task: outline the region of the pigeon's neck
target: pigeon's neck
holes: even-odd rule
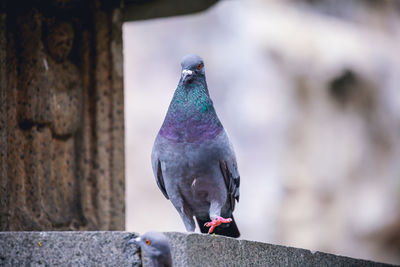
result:
[[[223,128],[218,118],[208,92],[207,86],[205,81],[194,81],[194,83],[184,84],[180,82],[169,107],[166,117],[160,131],[160,135],[175,142],[199,142],[213,138],[220,133]]]
[[[160,255],[153,257],[150,258],[150,263],[152,263],[148,266],[155,267],[172,267],[172,258],[170,253],[166,251],[161,252],[163,253],[160,252]]]

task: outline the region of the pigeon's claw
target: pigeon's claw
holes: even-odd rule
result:
[[[211,234],[215,228],[223,223],[228,223],[232,222],[232,219],[230,218],[225,218],[218,216],[215,219],[210,222],[206,222],[203,226],[210,227],[208,233]]]

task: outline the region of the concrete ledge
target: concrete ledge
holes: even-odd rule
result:
[[[126,232],[100,231],[98,232],[0,232],[0,266],[141,266],[140,254],[136,246],[127,246],[124,238],[130,235]]]
[[[0,232],[0,266],[116,266],[142,266],[140,250],[133,245],[126,245],[126,240],[133,233],[105,231],[107,232]],[[318,252],[251,241],[199,234],[169,232],[165,233],[171,241],[174,266],[391,266],[386,264],[356,259]]]
[[[219,0],[202,0],[198,1],[176,0],[123,0],[123,21],[132,21],[149,19],[174,16],[183,15],[194,13],[206,10]]]
[[[200,234],[176,233],[166,233],[171,241],[173,248],[172,254],[174,262],[178,263],[178,266],[277,266],[392,266],[387,264],[352,258],[320,252],[312,252],[308,250],[269,244],[265,243],[236,239],[218,236],[213,236]]]

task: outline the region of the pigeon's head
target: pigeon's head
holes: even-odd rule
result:
[[[146,256],[154,260],[158,260],[167,262],[171,262],[171,250],[169,242],[167,238],[163,233],[157,232],[147,232],[147,233],[132,239],[128,241],[128,244],[135,244],[141,247],[141,248],[145,253]]]
[[[204,67],[204,62],[202,58],[196,55],[191,55],[191,54],[184,57],[181,62],[182,70],[181,75],[181,79],[184,84],[193,82],[194,80],[199,79],[203,79],[205,74]]]

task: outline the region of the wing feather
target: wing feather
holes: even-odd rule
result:
[[[169,198],[169,197],[165,188],[165,186],[162,171],[161,167],[161,163],[159,159],[157,162],[157,166],[156,181],[159,188],[163,194],[168,200]]]
[[[240,183],[240,176],[239,176],[236,168],[236,164],[230,164],[226,161],[224,160],[220,160],[220,168],[224,178],[228,193],[228,195],[232,211],[234,210],[236,201],[239,202],[239,197],[240,195],[239,191]],[[236,174],[238,175],[233,175]]]

